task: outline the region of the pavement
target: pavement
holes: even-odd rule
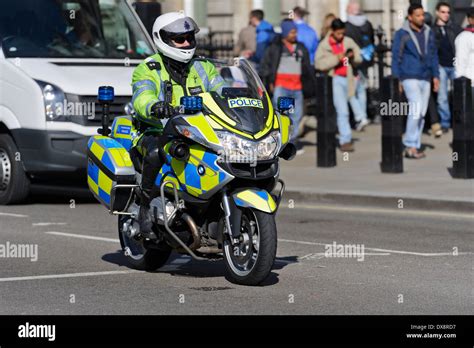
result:
[[[422,143],[425,148],[426,158],[419,160],[404,159],[404,172],[399,174],[390,174],[382,173],[380,168],[381,156],[381,124],[371,124],[362,132],[352,132],[356,151],[352,153],[343,153],[337,149],[337,166],[332,168],[321,168],[316,166],[316,133],[313,127],[303,138],[304,153],[289,162],[281,161],[281,177],[285,180],[287,192],[286,198],[318,202],[335,203],[381,205],[388,207],[398,207],[401,203],[406,207],[417,209],[433,209],[474,211],[474,179],[453,179],[449,170],[452,166],[452,151],[449,144],[452,140],[452,131],[438,139],[426,134],[422,135]]]
[[[146,314],[321,314],[337,315],[346,314],[362,315],[369,314],[456,315],[473,313],[472,272],[474,253],[473,215],[466,213],[339,205],[335,204],[310,204],[298,201],[292,205],[282,204],[277,216],[278,240],[277,259],[270,275],[261,286],[249,287],[232,284],[224,278],[224,262],[197,262],[184,255],[173,254],[166,266],[155,272],[142,272],[131,269],[122,255],[117,238],[117,218],[109,215],[103,207],[91,200],[81,200],[67,194],[61,197],[35,196],[25,205],[0,207],[0,243],[37,245],[36,258],[0,257],[0,313],[25,315]],[[334,245],[358,245],[360,253],[355,254],[326,253]]]

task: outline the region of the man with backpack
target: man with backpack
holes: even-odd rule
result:
[[[413,159],[419,159],[426,156],[421,150],[421,137],[424,125],[424,119],[428,106],[431,90],[431,81],[433,81],[433,89],[436,93],[440,83],[439,78],[438,57],[434,34],[430,28],[424,22],[424,11],[421,4],[411,4],[408,10],[408,20],[404,22],[403,27],[396,32],[392,48],[392,75],[400,80],[400,93],[404,91],[409,103],[409,113],[403,142],[406,148],[405,157]]]
[[[374,43],[374,32],[372,24],[368,21],[367,16],[362,13],[359,3],[355,1],[351,1],[347,7],[346,36],[354,40],[360,48],[363,61],[357,68],[355,73],[356,81],[356,91],[355,98],[351,99],[351,104],[357,124],[356,129],[361,132],[368,124],[367,113],[367,84],[368,68],[373,65],[375,48]]]

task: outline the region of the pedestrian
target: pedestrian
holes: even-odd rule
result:
[[[304,21],[304,17],[310,13],[307,10],[298,6],[293,9],[294,21],[296,25],[298,34],[297,37],[297,41],[304,44],[309,53],[311,65],[314,65],[314,61],[317,48],[319,43],[319,39],[317,34],[315,30]]]
[[[404,23],[402,28],[396,32],[392,48],[392,75],[400,80],[399,88],[401,94],[404,90],[408,101],[408,118],[403,142],[405,146],[405,157],[413,159],[419,159],[426,156],[421,149],[421,137],[424,124],[424,117],[427,111],[431,88],[430,82],[433,81],[433,90],[437,93],[439,86],[439,74],[437,50],[434,33],[424,22],[424,11],[421,4],[416,3],[411,5],[408,10],[408,18]]]
[[[313,67],[315,58],[316,51],[319,43],[319,39],[317,34],[315,30],[308,24],[303,19],[310,13],[305,9],[297,5],[292,11],[293,15],[293,19],[297,27],[298,36],[297,37],[297,41],[304,44],[309,53],[310,63]],[[310,118],[306,112],[311,101],[308,101],[308,98],[311,98],[315,96],[315,86],[310,91],[304,91],[305,99],[307,99],[307,102],[304,109],[303,116],[299,125],[298,134],[299,136],[303,136],[307,127],[311,122]],[[316,74],[314,69],[310,72],[314,75]],[[312,120],[316,121],[314,117]]]
[[[326,15],[323,21],[323,25],[321,29],[321,34],[320,41],[322,41],[327,34],[331,29],[331,25],[333,21],[333,20],[337,18],[334,13],[330,13]]]
[[[474,94],[474,7],[471,7],[467,14],[468,25],[457,37],[455,41],[456,55],[456,62],[455,66],[456,70],[456,77],[465,77],[471,80],[471,84]]]
[[[427,117],[430,122],[431,134],[437,138],[441,137],[443,133],[441,127],[440,120],[437,107],[437,103],[435,99],[435,94],[430,92],[430,96],[429,100],[427,114],[424,116]],[[432,28],[433,25],[433,16],[429,12],[425,11],[424,16],[425,24]],[[432,82],[431,84],[431,90],[432,88]]]
[[[264,81],[269,90],[273,95],[274,105],[277,105],[278,98],[283,96],[295,98],[295,105],[293,111],[290,115],[292,120],[293,130],[291,136],[291,141],[296,145],[301,154],[301,144],[297,143],[298,129],[303,113],[304,94],[302,90],[314,88],[315,84],[315,75],[310,73],[313,69],[310,63],[309,54],[305,46],[301,43],[297,41],[297,28],[295,23],[290,19],[285,19],[281,24],[281,35],[276,36],[271,45],[269,46],[261,63],[261,73]]]
[[[455,77],[454,56],[455,58],[455,39],[458,34],[462,32],[462,28],[454,23],[450,20],[451,6],[448,2],[439,2],[436,6],[436,18],[435,23],[432,29],[435,35],[439,64],[440,84],[437,97],[438,111],[440,118],[443,133],[447,133],[451,125],[451,115],[448,94],[450,89],[448,84],[453,81]]]
[[[250,18],[248,25],[240,31],[237,42],[234,48],[234,55],[242,57],[249,59],[255,54],[256,50],[256,27],[251,24]]]
[[[360,53],[360,49],[353,39],[345,36],[345,23],[341,20],[337,18],[331,23],[331,29],[326,36],[320,43],[316,56],[316,68],[321,71],[326,72],[332,77],[332,82],[333,102],[337,115],[337,123],[339,135],[339,142],[341,151],[346,152],[354,151],[354,147],[352,143],[352,137],[351,128],[349,120],[349,113],[348,102],[355,97],[355,84],[354,71],[356,66],[362,62],[362,58]]]
[[[360,4],[356,1],[350,1],[347,7],[347,11],[346,36],[352,38],[361,49],[361,53],[363,61],[357,68],[355,73],[356,83],[356,89],[355,98],[352,99],[351,106],[353,110],[356,123],[356,131],[362,131],[369,123],[367,113],[367,94],[368,68],[373,65],[375,49],[374,40],[374,32],[373,27],[366,15],[361,12]]]
[[[264,20],[264,12],[258,9],[256,10],[252,10],[250,16],[250,24],[256,28],[256,47],[255,54],[250,59],[257,65],[257,69],[264,55],[267,48],[271,43],[275,35],[273,27],[270,23]]]

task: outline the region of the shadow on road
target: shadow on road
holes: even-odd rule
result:
[[[31,193],[27,199],[23,204],[72,204],[74,201],[74,204],[98,204],[98,201],[94,198],[87,188],[70,186],[71,187],[39,185],[32,185],[31,189]]]
[[[149,273],[166,273],[171,275],[180,277],[203,278],[226,277],[226,272],[224,263],[222,260],[216,261],[197,261],[193,260],[188,256],[175,253],[172,253],[166,265],[156,271],[148,272]],[[121,250],[117,250],[116,252],[103,255],[101,260],[123,267],[131,268]],[[277,257],[272,270],[278,270],[283,268],[290,264],[299,262],[297,256],[289,256],[285,257]],[[279,283],[278,274],[272,271],[263,283],[259,286],[269,286]]]

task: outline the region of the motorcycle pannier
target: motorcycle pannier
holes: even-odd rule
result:
[[[88,143],[88,185],[91,191],[98,200],[111,211],[124,211],[132,189],[131,187],[123,187],[123,185],[131,185],[135,184],[135,170],[128,151],[118,142],[110,137],[100,136],[92,136]]]

